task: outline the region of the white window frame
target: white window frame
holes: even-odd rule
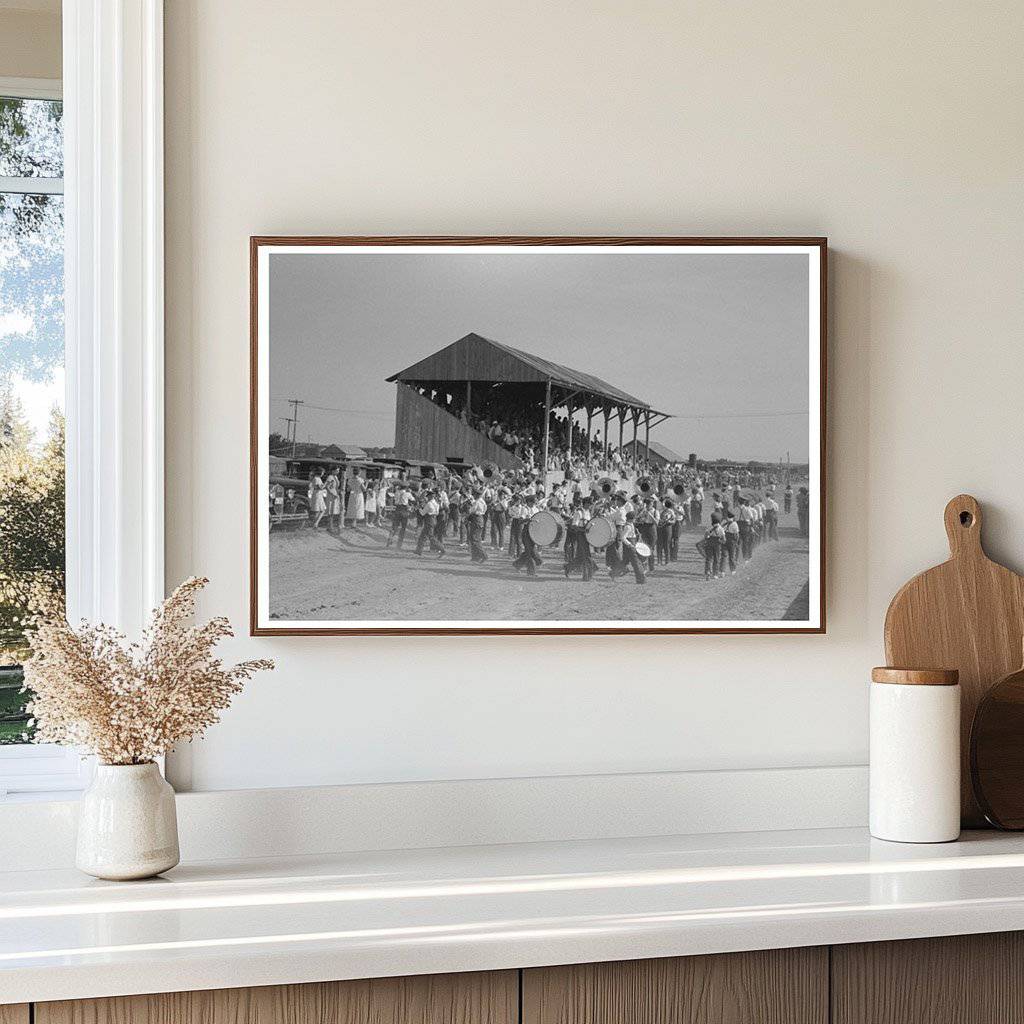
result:
[[[56,85],[64,104],[66,455],[67,606],[69,619],[99,620],[137,636],[150,610],[164,597],[163,208],[163,0],[63,0],[63,82]],[[0,749],[0,799],[58,798],[82,789],[91,777],[92,763],[60,748],[27,745]],[[32,98],[53,98],[54,83],[35,83],[51,93]]]
[[[61,100],[62,96],[62,83],[60,79],[55,79],[20,77],[10,77],[0,76],[0,95],[7,97],[13,97],[27,99]]]
[[[28,744],[0,746],[0,800],[8,800],[38,793],[58,794],[80,790],[91,776],[91,764],[71,751],[54,745]],[[61,80],[45,79],[0,77],[0,97],[56,101],[62,99]],[[22,176],[14,177],[0,175],[0,192],[27,194],[62,194],[64,190],[63,178]]]
[[[6,98],[33,99],[59,101],[62,97],[62,86],[60,80],[0,76],[0,97]],[[28,194],[62,194],[64,190],[63,178],[50,177],[10,176],[0,175],[0,192]]]

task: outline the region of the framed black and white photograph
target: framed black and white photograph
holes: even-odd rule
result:
[[[824,632],[824,501],[826,240],[819,238],[376,238],[254,237],[251,241],[251,626],[253,634]]]

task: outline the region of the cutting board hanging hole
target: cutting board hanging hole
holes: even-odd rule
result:
[[[955,497],[946,506],[944,516],[951,555],[955,558],[959,555],[970,555],[981,556],[981,513],[978,503],[972,496],[963,494]]]

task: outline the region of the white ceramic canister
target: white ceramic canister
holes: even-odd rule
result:
[[[874,668],[870,696],[870,833],[878,839],[911,843],[947,842],[958,838],[960,830],[960,687],[956,670]]]
[[[174,790],[162,776],[157,764],[150,762],[137,765],[97,765],[93,781],[80,799],[76,865],[82,871],[102,879],[125,880],[152,877],[175,866],[179,861],[179,851]]]

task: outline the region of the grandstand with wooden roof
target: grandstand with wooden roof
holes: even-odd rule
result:
[[[542,465],[547,465],[552,411],[565,410],[569,422],[583,412],[586,417],[586,441],[589,448],[595,424],[603,423],[602,443],[607,449],[610,427],[617,422],[620,448],[627,450],[631,440],[635,461],[641,430],[645,446],[650,444],[650,430],[669,417],[642,400],[597,377],[547,360],[472,332],[386,379],[397,384],[395,454],[401,458],[482,465],[489,461],[504,469],[520,469],[524,463],[513,453],[461,418],[462,410],[471,416],[499,400],[535,419],[536,430],[543,435]],[[573,454],[571,429],[567,433],[569,455]]]

